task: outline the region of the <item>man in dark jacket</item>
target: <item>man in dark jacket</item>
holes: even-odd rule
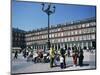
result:
[[[61,48],[60,53],[64,60],[63,59],[64,68],[66,68],[66,66],[65,55],[66,52],[65,49]]]
[[[83,51],[84,50],[80,49],[79,56],[79,66],[83,66],[83,60],[84,58]]]
[[[17,60],[18,55],[18,51],[15,51],[14,60],[16,58]]]

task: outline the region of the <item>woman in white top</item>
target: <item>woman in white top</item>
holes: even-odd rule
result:
[[[60,57],[60,68],[63,69],[64,67],[64,59],[61,55]]]

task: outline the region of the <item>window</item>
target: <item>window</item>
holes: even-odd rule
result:
[[[42,35],[42,39],[44,39],[44,35]]]
[[[61,42],[63,42],[63,38],[61,38]]]
[[[70,29],[73,29],[73,26],[71,26]]]
[[[70,35],[70,31],[69,32],[68,30],[67,35]]]
[[[79,40],[82,40],[82,36],[79,36]]]
[[[76,41],[79,41],[79,37],[77,35],[76,37]]]
[[[63,36],[66,36],[66,32],[63,32]]]
[[[91,22],[90,25],[91,26],[95,26],[97,24],[95,22]]]
[[[65,27],[64,26],[63,30],[67,30],[69,28]]]
[[[65,38],[65,42],[67,42],[67,38]]]
[[[74,35],[74,31],[71,31],[71,35]]]
[[[85,27],[85,24],[82,24],[82,27]]]
[[[86,29],[81,30],[84,32],[82,33],[86,33]]]
[[[76,24],[74,27],[73,25],[73,29],[76,29],[77,28]]]
[[[33,39],[31,40],[34,40],[34,36]]]
[[[91,39],[95,39],[95,34],[92,34],[91,37]]]
[[[83,38],[83,40],[86,40],[86,35],[84,35]]]
[[[60,28],[58,28],[58,31],[60,31]]]
[[[69,27],[68,25],[67,30],[70,30],[70,26]]]
[[[70,41],[70,37],[68,37],[68,41]]]
[[[54,32],[54,29],[52,29],[52,32]]]
[[[90,28],[90,33],[95,31],[94,30],[93,28]]]
[[[85,33],[88,33],[88,29],[89,28],[85,29]]]
[[[77,36],[78,42],[79,40],[79,36]]]
[[[25,41],[27,41],[27,38],[25,38]]]
[[[31,40],[29,39],[31,38],[27,38],[27,41]]]
[[[57,37],[57,33],[55,33],[55,37]]]
[[[27,37],[27,34],[24,36]]]
[[[96,31],[96,28],[91,28],[91,31],[94,32]]]
[[[86,40],[90,40],[90,35],[86,35]]]
[[[62,31],[61,36],[63,36],[63,32]]]
[[[47,32],[47,31],[43,31],[42,34],[48,33]],[[50,29],[50,31],[51,31],[51,30]]]
[[[82,30],[79,30],[79,34],[83,33],[82,32]]]
[[[39,39],[42,39],[42,36],[39,36]]]
[[[30,39],[31,40],[33,40],[32,36]]]
[[[60,42],[60,39],[58,39],[58,42]]]
[[[45,36],[47,35],[43,35],[42,38],[45,39],[46,37]]]
[[[17,33],[15,33],[15,36],[17,36]]]
[[[52,39],[52,43],[54,43],[54,39]]]
[[[77,31],[77,30],[74,31],[75,33],[76,36],[78,34]]]
[[[58,33],[58,37],[60,37],[60,33]]]
[[[89,27],[89,23],[86,23],[86,27]]]
[[[27,36],[30,36],[28,33]]]
[[[36,34],[39,35],[39,32]]]
[[[20,32],[18,35],[19,36],[21,36]]]
[[[91,38],[91,36],[89,34],[87,38],[89,41]]]
[[[56,32],[56,29],[53,29],[53,32]]]
[[[45,35],[46,38],[48,38],[48,35]]]
[[[13,38],[15,40],[13,41],[17,41],[17,37]]]
[[[54,36],[54,34],[52,34],[52,39]]]
[[[81,28],[81,24],[80,25],[79,23],[78,28]]]
[[[51,34],[49,35],[50,37],[51,39]]]
[[[90,33],[91,29],[92,28],[88,28],[87,31],[87,33]]]
[[[51,34],[52,30],[50,30],[50,32]]]
[[[64,36],[67,36],[68,33],[66,32],[64,32]]]
[[[46,36],[46,35],[44,35],[43,37],[45,40]]]
[[[74,37],[70,37],[72,38],[69,40],[74,41]]]
[[[34,35],[34,33],[31,34]]]
[[[58,39],[55,39],[55,43],[59,42],[58,41]]]

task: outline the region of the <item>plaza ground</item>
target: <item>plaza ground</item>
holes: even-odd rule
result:
[[[18,56],[18,59],[13,59],[13,53],[12,56],[12,64],[11,62],[12,66],[11,67],[12,73],[28,73],[41,72],[45,72],[49,71],[50,72],[55,71],[70,70],[75,70],[90,69],[95,69],[96,67],[96,65],[95,52],[91,53],[91,52],[84,51],[84,61],[83,62],[84,66],[81,67],[79,66],[74,67],[73,64],[72,57],[66,57],[66,66],[68,66],[64,69],[61,69],[60,66],[55,67],[51,68],[50,67],[50,63],[35,63],[30,61],[30,62],[25,61],[28,60],[21,55],[23,54],[19,54]]]

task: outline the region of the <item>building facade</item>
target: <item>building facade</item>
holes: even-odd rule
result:
[[[87,49],[90,48],[96,48],[96,18],[90,18],[83,20],[79,21],[71,22],[73,23],[60,24],[54,27],[52,25],[50,28],[50,32],[49,37],[50,35],[50,40],[51,46],[58,50],[62,47],[62,46],[66,48],[66,49],[71,48],[75,45],[78,47],[81,46],[79,47]],[[45,28],[41,28],[36,30],[30,31],[25,34],[25,37],[26,45],[29,46],[33,47],[33,49],[40,49],[47,50],[47,35],[48,37],[47,27]]]
[[[21,30],[17,28],[13,28],[12,31],[12,37],[13,35],[12,40],[12,45],[13,49],[22,49],[26,47],[25,36],[25,31]]]
[[[57,50],[61,48],[62,47],[67,48],[65,49],[72,48],[75,44],[77,47],[81,46],[79,47],[87,49],[90,48],[96,48],[96,19],[94,18],[90,18],[88,19],[84,19],[86,20],[71,22],[73,23],[60,24],[54,27],[55,26],[51,26],[50,29],[50,35],[49,33],[50,38],[50,42],[51,46],[55,48]],[[13,28],[12,37],[13,35],[12,42],[12,47],[18,47],[22,49],[26,47],[26,46],[31,47],[34,49],[40,49],[47,50],[47,42],[48,34],[47,29],[49,28],[45,27],[47,28],[42,28],[35,30],[27,32],[24,31],[19,29]]]

